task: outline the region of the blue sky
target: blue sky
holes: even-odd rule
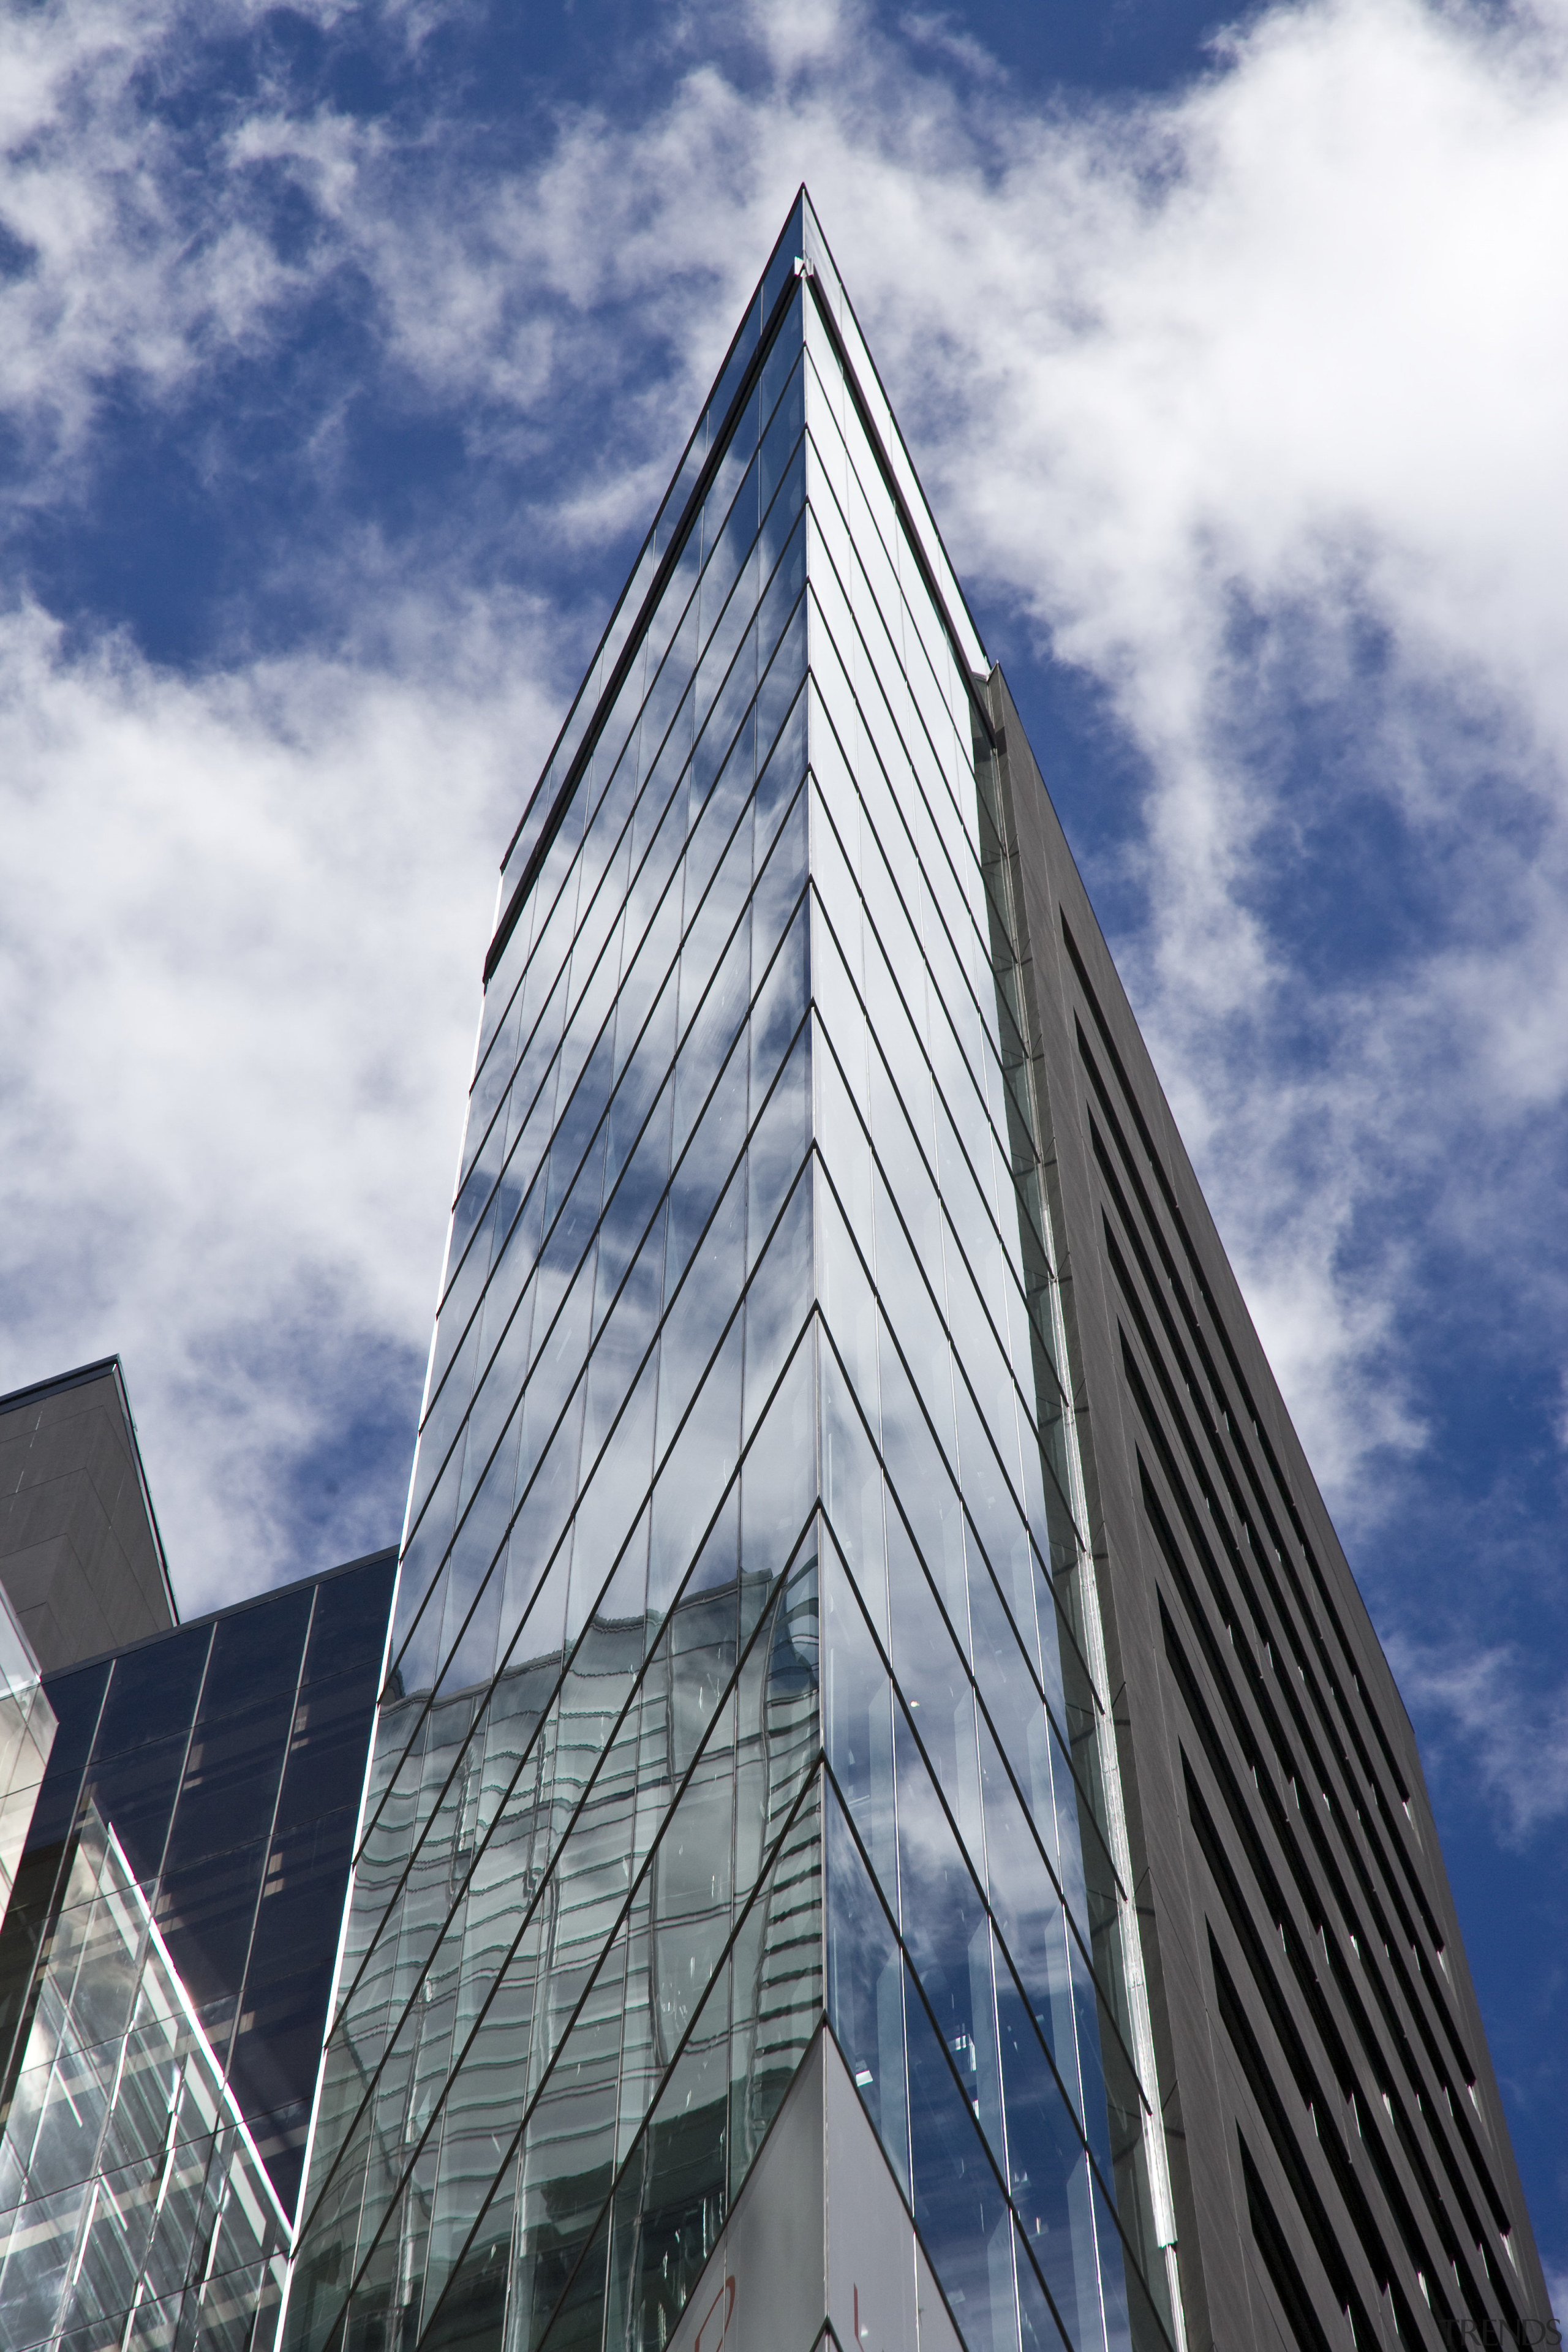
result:
[[[182,1601],[192,1610],[389,1540],[399,1524],[500,851],[797,180],[807,177],[991,650],[1004,660],[1219,1222],[1416,1721],[1548,2269],[1568,2268],[1568,1592],[1563,1534],[1568,1440],[1568,455],[1561,389],[1568,377],[1568,9],[1334,0],[1226,16],[1185,0],[990,0],[926,11],[838,0],[253,7],[219,0],[77,0],[0,15],[0,1073],[8,1133],[0,1230],[0,1388],[121,1349]]]

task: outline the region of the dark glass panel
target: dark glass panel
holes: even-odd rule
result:
[[[352,1816],[359,1799],[374,1708],[376,1659],[334,1678],[316,1680],[303,1687],[293,1724],[289,1756],[276,1816],[277,1832],[283,1834],[346,1806]]]
[[[301,2105],[291,2103],[273,2112],[247,2113],[247,2118],[258,2150],[286,2213],[295,2216],[300,2194],[310,2118],[309,2102]]]
[[[43,1686],[58,1725],[26,1843],[28,1853],[58,1845],[68,1835],[76,1818],[83,1773],[93,1741],[110,1675],[110,1664],[106,1662],[49,1678]]]
[[[306,1684],[361,1672],[374,1678],[380,1666],[396,1562],[395,1552],[384,1558],[325,1580],[318,1587],[303,1675]]]
[[[292,1694],[299,1678],[302,1650],[316,1588],[308,1586],[257,1603],[218,1622],[215,1628],[212,1656],[199,1717],[204,1723],[232,1710],[252,1708],[264,1699]]]
[[[247,1989],[270,1972],[313,1966],[319,1954],[335,1949],[353,1845],[356,1805],[352,1801],[275,1838],[268,1857],[255,1943],[247,1980]]]
[[[267,1855],[266,1843],[259,1842],[222,1853],[208,1853],[193,1864],[165,1868],[155,1914],[175,1964],[208,2033],[221,2052],[237,2004]]]
[[[291,1686],[242,1711],[234,1710],[215,1717],[205,1716],[195,1730],[170,1841],[167,1866],[171,1871],[186,1870],[203,1858],[268,1835],[293,1717],[293,1695]]]
[[[105,1759],[96,1755],[85,1786],[105,1823],[116,1832],[134,1875],[144,1884],[153,1878],[159,1869],[188,1747],[189,1732],[183,1725],[174,1737],[150,1742]]]
[[[189,1726],[195,1714],[213,1629],[204,1626],[164,1637],[116,1659],[92,1753],[95,1770],[108,1759]]]
[[[297,1947],[253,1953],[239,2024],[228,2061],[229,2083],[260,2145],[269,2127],[279,2139],[278,2154],[262,2150],[279,2195],[289,2203],[297,2190],[299,2165],[321,2047],[336,1942],[335,1907],[340,1913],[345,1875],[339,1871],[301,1888],[286,1918],[269,1919],[272,1905],[262,1904],[260,1929],[280,1938],[291,1926],[300,1932]],[[306,1910],[306,1894],[315,1895],[315,1917]],[[330,1916],[333,1931],[330,1938],[321,1932]]]

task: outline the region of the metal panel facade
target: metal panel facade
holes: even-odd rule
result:
[[[999,671],[990,692],[1010,807],[1015,814],[1038,1085],[1052,1127],[1050,1185],[1065,1239],[1062,1297],[1082,1379],[1079,1405],[1093,1546],[1102,1574],[1155,2028],[1191,2341],[1296,2348],[1557,2343],[1411,1726],[1269,1370]]]

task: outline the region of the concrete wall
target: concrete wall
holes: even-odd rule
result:
[[[989,687],[1016,833],[1016,884],[1026,920],[1037,1076],[1054,1142],[1053,1203],[1100,1577],[1113,1603],[1111,1672],[1157,2038],[1191,2350],[1556,2340],[1415,1746],[1396,1687],[1262,1350],[999,669]]]
[[[802,2063],[670,2341],[668,2352],[810,2352],[826,2336],[844,2352],[963,2352],[962,2344],[882,2151],[831,2034],[823,2028]]]

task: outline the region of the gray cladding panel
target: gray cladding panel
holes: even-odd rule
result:
[[[161,1550],[148,1511],[136,1449],[117,1372],[111,1364],[99,1376],[58,1390],[28,1392],[0,1411],[0,1576],[46,1674],[166,1629],[174,1622]]]
[[[1365,2231],[1382,2240],[1417,2341],[1443,2342],[1442,2309],[1460,2325],[1508,2309],[1544,2317],[1548,2305],[1408,1717],[1269,1368],[999,670],[990,691],[1012,798],[1037,1030],[1034,1045],[1057,1157],[1055,1214],[1086,1459],[1091,1540],[1113,1603],[1111,1668],[1147,1949],[1191,2346],[1298,2343],[1279,2292],[1291,2262],[1329,2343],[1350,2342],[1342,2291],[1348,2279],[1374,2327],[1393,2325]],[[1228,1573],[1240,1591],[1296,1593],[1268,1640],[1238,1601],[1228,1646],[1205,1653],[1199,1622]],[[1234,1791],[1247,1790],[1237,1825],[1168,1651],[1167,1613]],[[1194,1599],[1185,1610],[1143,1496],[1141,1461],[1162,1493]],[[1247,1766],[1249,1738],[1266,1771],[1283,1771],[1267,1729],[1272,1721],[1300,1765],[1272,1815]],[[1379,1992],[1363,1976],[1374,1904],[1394,1927]],[[1237,2049],[1250,2031],[1257,2079],[1290,2158],[1284,2163]],[[1253,2223],[1259,2186],[1280,2227],[1270,2269]],[[1207,1392],[1200,1349],[1206,1347],[1236,1423],[1228,1431]],[[1298,1930],[1298,1961],[1287,1963],[1269,1876]],[[1488,2182],[1512,2221],[1511,2256],[1490,2227]],[[1188,1801],[1190,1769],[1211,1814],[1206,1853]],[[1281,1675],[1293,1623],[1319,1701],[1298,1672]],[[1306,2061],[1325,2110],[1312,2113],[1292,2068]],[[1142,1317],[1124,1295],[1107,1234],[1115,1237]],[[1235,1662],[1250,1648],[1274,1672],[1248,1677]],[[1228,2011],[1219,1995],[1210,1933],[1232,1990]],[[1455,2037],[1476,2074],[1474,2095],[1463,2090]],[[1403,2135],[1384,2098],[1384,2074],[1410,2126]],[[1227,1563],[1222,1523],[1234,1518],[1242,1547]],[[1283,1549],[1264,1534],[1266,1506],[1279,1513]],[[1340,1971],[1321,1943],[1322,1921],[1337,1941]],[[1345,2197],[1366,2200],[1359,2235]],[[1463,2191],[1481,2216],[1478,2231],[1464,2220]],[[1450,2252],[1473,2282],[1467,2304]],[[1380,1999],[1397,2014],[1403,2059]],[[1197,1543],[1216,1561],[1205,1584]],[[1437,1932],[1422,1927],[1417,1886]],[[1324,1800],[1314,1756],[1335,1793]]]
[[[831,2035],[822,2030],[814,2040],[668,2345],[668,2352],[810,2352],[826,2330],[844,2352],[963,2352],[962,2345],[870,2123]]]

